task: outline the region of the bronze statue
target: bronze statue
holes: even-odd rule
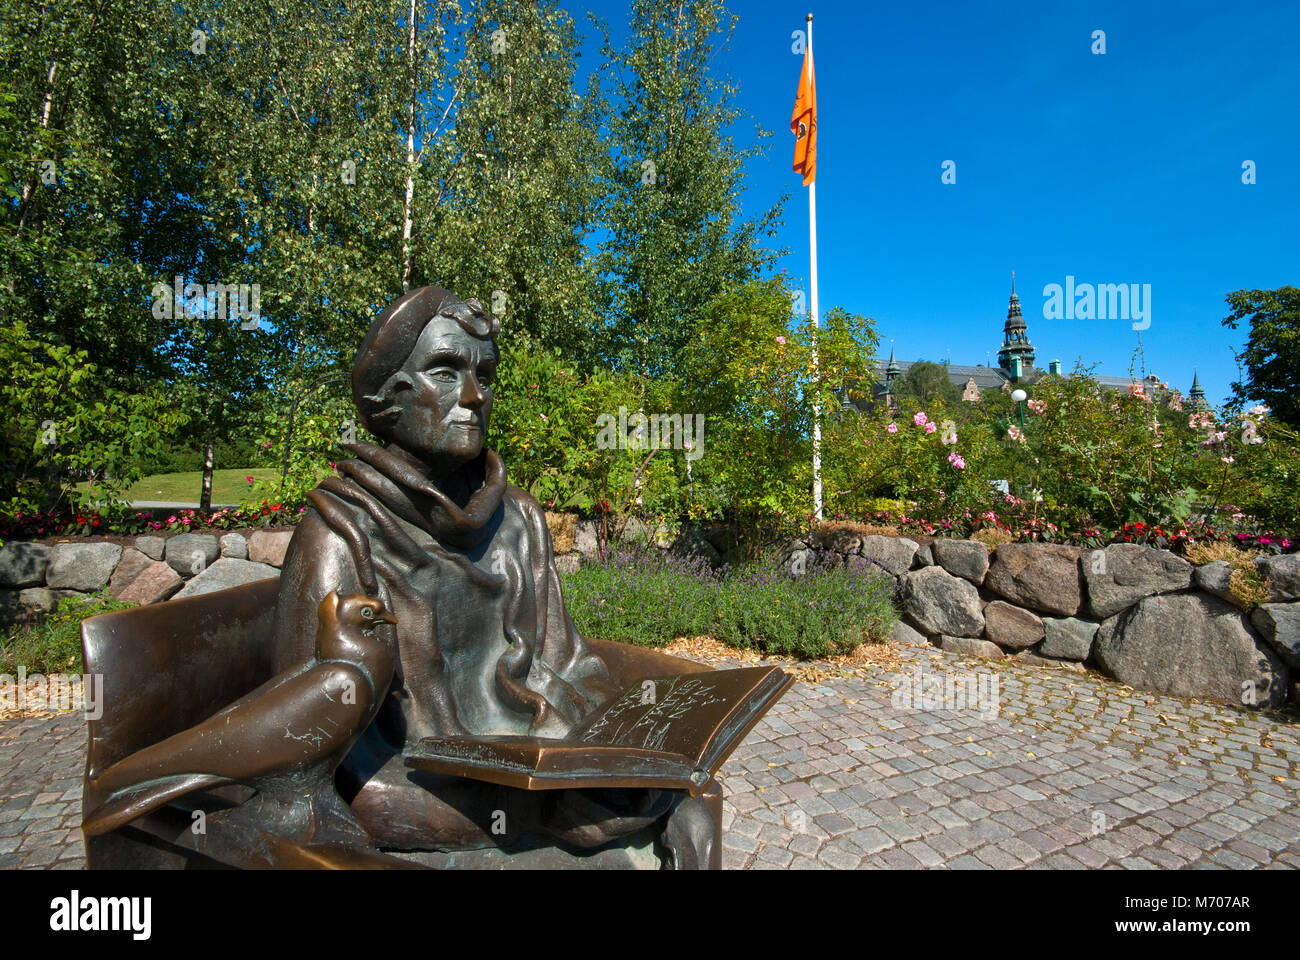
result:
[[[277,838],[256,864],[381,865],[386,851],[451,851],[546,842],[579,852],[632,836],[650,837],[669,866],[716,868],[720,862],[720,792],[711,775],[790,682],[775,669],[714,672],[658,654],[583,639],[564,608],[544,512],[530,495],[508,484],[501,459],[486,447],[500,323],[477,303],[431,285],[402,296],[375,318],[352,369],[353,393],[361,423],[385,445],[348,444],[354,457],[307,496],[312,507],[295,531],[282,569],[269,651],[269,680],[217,713],[143,749],[96,749],[94,723],[86,792],[86,833],[104,835],[193,790],[238,782],[258,793],[223,817],[228,824]],[[520,765],[524,755],[558,765],[548,776]],[[84,631],[87,659],[106,656],[92,629]]]

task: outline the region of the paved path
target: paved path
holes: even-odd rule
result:
[[[723,767],[726,833],[723,862],[729,868],[1182,868],[1300,868],[1300,720],[1142,693],[1097,678],[1039,667],[966,659],[921,647],[899,647],[900,664],[858,668],[830,679],[797,683]],[[76,868],[84,864],[78,819],[86,733],[78,715],[0,721],[0,867]],[[954,681],[973,680],[974,707],[921,701],[917,710],[894,702],[900,676]]]

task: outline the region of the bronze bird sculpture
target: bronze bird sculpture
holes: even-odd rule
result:
[[[394,635],[375,636],[378,625],[397,623],[379,599],[359,594],[341,596],[331,591],[319,604],[314,658],[296,672],[276,677],[199,724],[126,757],[90,780],[83,831],[91,836],[112,831],[190,791],[239,783],[258,791],[242,808],[280,835],[301,842],[363,842],[365,837],[332,785],[335,769],[371,722],[392,681],[395,663]]]

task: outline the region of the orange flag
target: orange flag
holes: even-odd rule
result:
[[[793,167],[794,172],[802,174],[805,187],[814,182],[816,169],[816,148],[817,130],[815,82],[811,48],[805,50],[798,91],[790,126],[791,131],[796,137]]]

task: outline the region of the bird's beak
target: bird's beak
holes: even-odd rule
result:
[[[386,613],[380,613],[375,615],[374,620],[380,622],[390,623],[395,625],[398,621],[393,615],[385,612]]]

